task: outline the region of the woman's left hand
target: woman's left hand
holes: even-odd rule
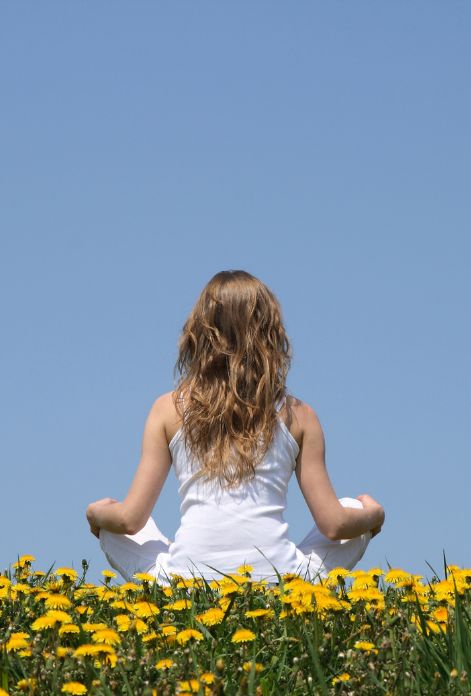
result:
[[[115,499],[107,497],[96,501],[89,504],[86,511],[86,516],[90,526],[90,530],[92,534],[99,538],[99,527],[95,524],[94,517],[94,509],[98,506],[113,504],[119,501]]]

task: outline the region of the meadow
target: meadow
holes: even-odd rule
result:
[[[236,573],[208,583],[204,578],[172,576],[169,586],[157,584],[150,574],[136,574],[133,582],[118,582],[114,570],[102,570],[103,581],[97,584],[86,582],[87,562],[83,560],[81,574],[72,568],[51,568],[46,572],[33,569],[34,555],[22,555],[0,577],[0,696],[68,694],[151,696],[199,694],[228,696],[282,694],[326,696],[335,695],[450,695],[471,693],[471,570],[445,563],[442,579],[434,570],[430,580],[397,568],[361,570],[333,569],[326,578],[308,582],[293,574],[278,574],[278,585],[251,579],[251,567],[243,564]]]

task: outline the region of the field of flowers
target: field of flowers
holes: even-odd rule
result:
[[[103,582],[96,585],[85,581],[88,564],[83,560],[81,575],[71,568],[50,569],[47,573],[32,568],[34,556],[24,555],[0,576],[0,696],[70,694],[149,696],[200,694],[204,695],[281,694],[306,695],[408,695],[471,694],[471,570],[445,564],[443,580],[435,573],[430,581],[397,568],[348,571],[340,567],[331,571],[328,578],[311,583],[291,574],[280,575],[278,585],[251,580],[251,566],[241,566],[236,574],[209,583],[201,578],[184,579],[173,575],[170,587],[157,584],[151,575],[136,574],[134,582],[118,583],[114,571],[102,570]]]

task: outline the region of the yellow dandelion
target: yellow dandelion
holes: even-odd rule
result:
[[[218,603],[221,609],[225,612],[226,612],[232,600],[228,597],[221,597],[218,601]]]
[[[432,615],[435,620],[439,622],[446,622],[448,618],[448,609],[445,607],[441,606],[436,609],[432,612]]]
[[[384,571],[380,568],[379,567],[375,567],[371,569],[367,571],[366,571],[369,575],[374,576],[381,577],[379,576],[384,575]]]
[[[384,580],[389,583],[393,583],[395,584],[400,582],[403,583],[408,582],[412,583],[413,581],[412,575],[401,569],[390,569],[384,576]]]
[[[114,648],[110,645],[103,643],[96,644],[84,644],[75,649],[73,656],[78,657],[82,655],[95,656],[101,653],[105,653],[111,655],[115,654]]]
[[[181,599],[169,604],[164,605],[164,608],[174,611],[179,611],[191,608],[192,604],[192,601],[187,599]]]
[[[6,644],[6,648],[7,652],[21,650],[28,647],[29,645],[28,641],[29,637],[28,633],[22,632],[12,633]]]
[[[37,681],[33,678],[24,678],[17,681],[16,687],[22,691],[27,691],[30,693],[35,693],[37,685]]]
[[[235,582],[229,582],[219,587],[219,592],[223,597],[230,594],[237,593],[242,594],[244,590],[239,583]]]
[[[101,574],[106,578],[113,578],[117,577],[117,575],[114,571],[107,569],[103,570],[102,569]]]
[[[54,571],[54,575],[56,575],[62,577],[66,577],[74,581],[78,578],[78,574],[77,571],[71,568],[64,567],[60,567]]]
[[[86,622],[82,624],[82,629],[85,631],[89,632],[93,632],[99,630],[103,630],[108,628],[107,624],[103,622],[99,622],[95,623]]]
[[[133,604],[131,610],[135,615],[141,618],[146,618],[151,617],[160,613],[160,609],[154,604],[150,602],[146,601],[140,601]]]
[[[264,665],[262,663],[250,661],[245,661],[242,666],[245,671],[249,672],[253,669],[257,672],[261,671],[264,669]]]
[[[373,643],[366,641],[356,641],[353,647],[357,649],[365,652],[368,653],[372,652],[377,654],[378,652]]]
[[[347,671],[333,678],[331,683],[334,685],[338,683],[346,682],[350,680],[350,675]]]
[[[168,669],[174,665],[175,664],[173,660],[169,658],[165,658],[158,661],[154,666],[158,669]]]
[[[72,654],[73,650],[72,648],[64,646],[58,646],[56,649],[56,656],[59,657],[65,657]]]
[[[0,686],[0,696],[9,696],[8,692],[2,688]]]
[[[245,612],[245,616],[249,618],[257,618],[261,617],[268,618],[273,618],[275,614],[275,613],[273,609],[265,609],[259,608],[261,609],[249,610]]]
[[[200,631],[193,629],[186,629],[181,631],[176,635],[176,639],[178,643],[182,645],[187,643],[191,639],[198,641],[202,640],[204,636]]]
[[[34,556],[29,554],[26,554],[19,557],[18,561],[12,564],[12,567],[17,568],[22,568],[27,564],[29,564],[37,559]]]
[[[132,582],[127,582],[119,586],[119,590],[125,593],[128,592],[133,592],[135,591],[142,592],[143,587]]]
[[[177,689],[177,693],[185,692],[192,693],[198,693],[200,688],[199,680],[194,679],[187,680],[178,682]]]
[[[31,629],[35,631],[41,631],[41,630],[53,628],[57,622],[57,620],[55,617],[47,616],[41,616],[36,619],[31,625]]]
[[[19,680],[16,685],[17,688],[23,691],[27,691],[30,693],[35,691],[37,687],[37,679],[33,677],[29,678],[24,678]]]
[[[148,573],[135,573],[134,572],[133,577],[144,582],[156,582],[157,578],[154,576]]]
[[[48,608],[59,609],[63,609],[72,606],[72,602],[65,595],[59,594],[50,594],[45,600],[45,604]]]
[[[215,625],[221,623],[224,617],[225,613],[223,610],[216,607],[209,609],[202,613],[195,616],[196,619],[205,625],[210,626]]]
[[[62,625],[59,629],[59,635],[61,636],[65,634],[80,633],[80,630],[78,626],[72,623],[68,623],[70,624],[62,624]]]
[[[204,672],[206,673],[202,673],[199,677],[199,680],[204,684],[210,684],[214,683],[215,677],[214,673],[208,672]]]
[[[116,600],[117,596],[116,592],[117,592],[116,588],[107,585],[96,589],[95,592],[96,596],[100,598],[102,601],[109,602]]]
[[[72,623],[72,617],[67,612],[60,610],[51,609],[45,612],[45,616],[49,616],[55,618],[58,622],[63,623]]]
[[[351,571],[343,567],[335,567],[328,572],[328,577],[331,578],[343,578],[347,576],[351,573]]]
[[[176,635],[177,631],[176,627],[172,625],[166,625],[162,627],[161,632],[164,636]]]
[[[120,614],[113,617],[116,622],[118,627],[117,631],[121,632],[125,632],[129,630],[131,625],[131,621],[130,617],[126,614]]]
[[[83,644],[76,648],[73,654],[74,657],[89,656],[94,656],[98,654],[102,648],[106,647],[102,645],[90,644]]]
[[[253,632],[247,629],[240,628],[236,631],[231,638],[231,642],[246,642],[255,640],[256,636]]]
[[[113,645],[121,642],[121,638],[117,632],[112,629],[107,628],[96,631],[92,634],[92,641],[96,643],[105,643],[109,645]]]
[[[237,570],[238,573],[242,574],[246,573],[250,574],[253,570],[253,566],[246,564],[242,564]]]
[[[62,689],[61,687],[61,692],[71,694],[83,694],[87,693],[87,687],[81,683],[75,681],[71,681],[63,684]]]

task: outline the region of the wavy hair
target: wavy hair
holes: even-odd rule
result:
[[[265,284],[248,272],[241,270],[226,270],[215,274],[203,289],[185,323],[178,344],[179,351],[174,370],[174,383],[177,370],[180,376],[173,394],[175,407],[182,420],[182,429],[186,447],[200,465],[196,477],[204,477],[208,480],[217,479],[223,488],[235,488],[246,478],[255,476],[255,468],[270,447],[277,423],[276,403],[286,395],[286,377],[291,365],[292,353],[291,346],[283,325],[281,309],[277,298]]]

